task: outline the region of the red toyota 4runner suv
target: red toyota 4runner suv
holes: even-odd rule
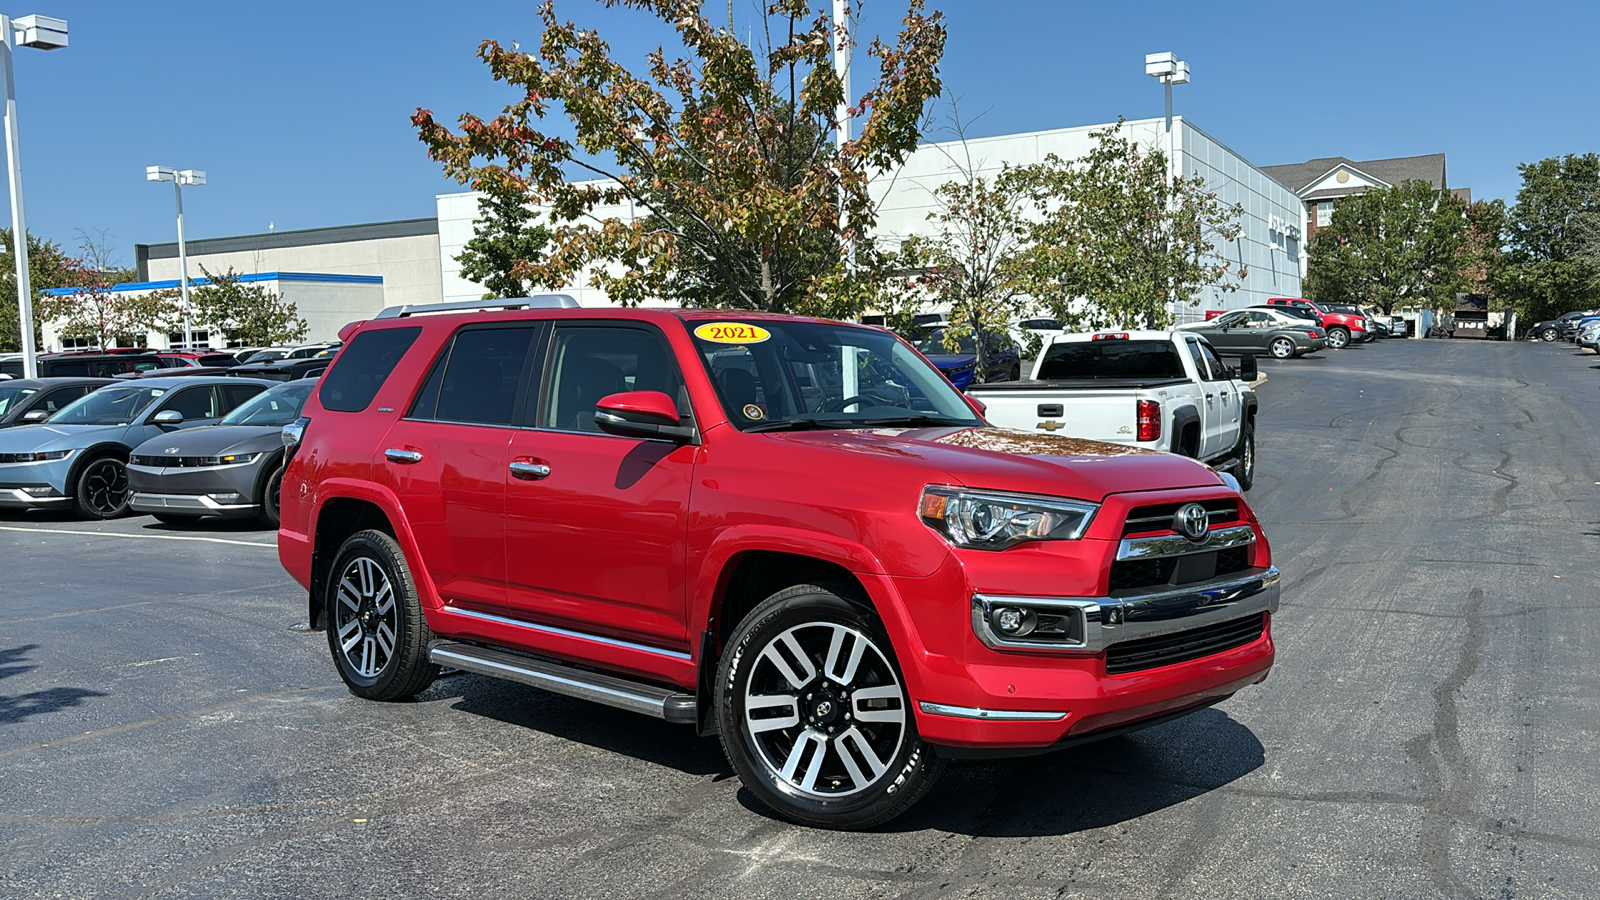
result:
[[[783,316],[704,311],[579,308],[560,294],[523,301],[522,308],[450,314],[462,305],[391,309],[357,327],[284,439],[291,455],[282,484],[280,559],[309,593],[309,611],[352,693],[379,701],[418,694],[446,667],[515,680],[716,732],[744,785],[782,817],[834,829],[868,827],[902,813],[929,790],[949,757],[1031,754],[1132,730],[1205,707],[1265,678],[1275,656],[1269,621],[1279,602],[1279,578],[1258,521],[1228,478],[1179,455],[989,427],[976,407],[907,343],[881,328]]]

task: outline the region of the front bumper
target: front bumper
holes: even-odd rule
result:
[[[72,464],[78,455],[76,451],[62,459],[0,464],[0,508],[15,509],[49,508],[72,502],[66,485]]]
[[[69,503],[71,499],[52,486],[43,484],[24,484],[8,483],[0,485],[0,508],[13,509],[47,508]]]
[[[254,493],[259,468],[256,461],[246,463],[200,467],[160,467],[130,464],[128,470],[131,510],[142,513],[165,513],[201,516],[229,516],[250,514],[260,509]]]
[[[259,508],[257,504],[250,502],[241,502],[225,497],[219,500],[207,494],[163,494],[136,492],[130,496],[130,508],[136,512],[145,513],[171,513],[202,516],[240,515],[254,512]]]

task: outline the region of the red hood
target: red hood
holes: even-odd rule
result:
[[[1194,460],[1172,454],[1086,440],[989,427],[788,432],[766,435],[785,442],[875,457],[881,462],[896,460],[923,469],[926,481],[940,481],[978,488],[1070,497],[1097,502],[1111,494],[1196,487],[1213,487],[1224,483],[1213,470]]]

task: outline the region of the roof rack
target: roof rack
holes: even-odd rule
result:
[[[564,294],[543,294],[528,297],[499,300],[483,300],[450,302],[429,304],[413,304],[387,307],[376,315],[375,319],[397,318],[429,314],[466,311],[550,308],[579,308],[580,304],[572,296]]]

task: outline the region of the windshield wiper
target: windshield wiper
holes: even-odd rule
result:
[[[809,413],[777,420],[754,424],[743,429],[746,433],[754,433],[796,430],[922,425],[968,426],[976,423],[943,416],[911,413],[883,415],[828,413]]]

